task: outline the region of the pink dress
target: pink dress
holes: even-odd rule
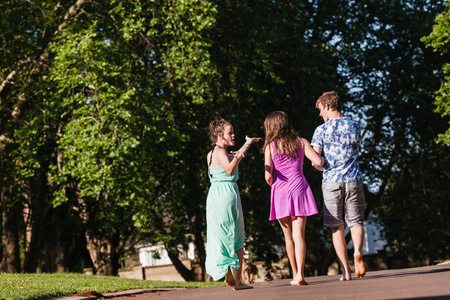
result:
[[[292,159],[287,155],[278,151],[275,146],[275,142],[271,142],[271,146],[273,150],[273,183],[271,187],[271,201],[270,220],[280,219],[289,216],[310,216],[318,213],[317,207],[310,187],[306,179],[303,174],[303,164],[304,154],[301,146],[296,160]]]

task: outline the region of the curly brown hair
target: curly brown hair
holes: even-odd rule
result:
[[[210,138],[212,142],[212,145],[216,143],[217,142],[217,138],[220,133],[224,133],[225,126],[229,126],[227,125],[233,126],[229,122],[223,119],[218,119],[210,122],[209,126],[210,134]]]

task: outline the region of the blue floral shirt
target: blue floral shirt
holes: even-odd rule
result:
[[[320,147],[325,158],[325,162],[323,176],[323,182],[352,182],[362,180],[362,174],[358,162],[358,157],[359,147],[361,143],[361,133],[359,124],[352,120],[345,118],[333,118],[316,128],[311,143],[312,146]]]

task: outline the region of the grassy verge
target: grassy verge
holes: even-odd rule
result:
[[[96,276],[71,273],[57,274],[14,274],[0,273],[0,299],[47,299],[52,297],[69,295],[81,293],[88,290],[93,290],[102,293],[114,292],[132,289],[140,289],[149,290],[155,288],[166,288],[175,287],[196,288],[216,286],[222,286],[226,284],[222,282],[205,283],[193,282],[170,282],[130,279],[108,276]]]

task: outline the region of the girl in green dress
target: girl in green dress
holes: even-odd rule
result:
[[[251,286],[246,285],[241,282],[241,267],[243,262],[244,226],[243,216],[240,196],[237,184],[238,176],[238,165],[252,143],[261,139],[246,137],[246,143],[236,152],[231,152],[231,156],[227,151],[227,146],[235,146],[235,137],[232,125],[224,120],[214,120],[209,125],[212,143],[212,150],[207,154],[208,172],[211,184],[207,199],[207,221],[206,272],[215,280],[219,280],[225,277],[227,285],[231,286],[236,290],[252,288]]]

